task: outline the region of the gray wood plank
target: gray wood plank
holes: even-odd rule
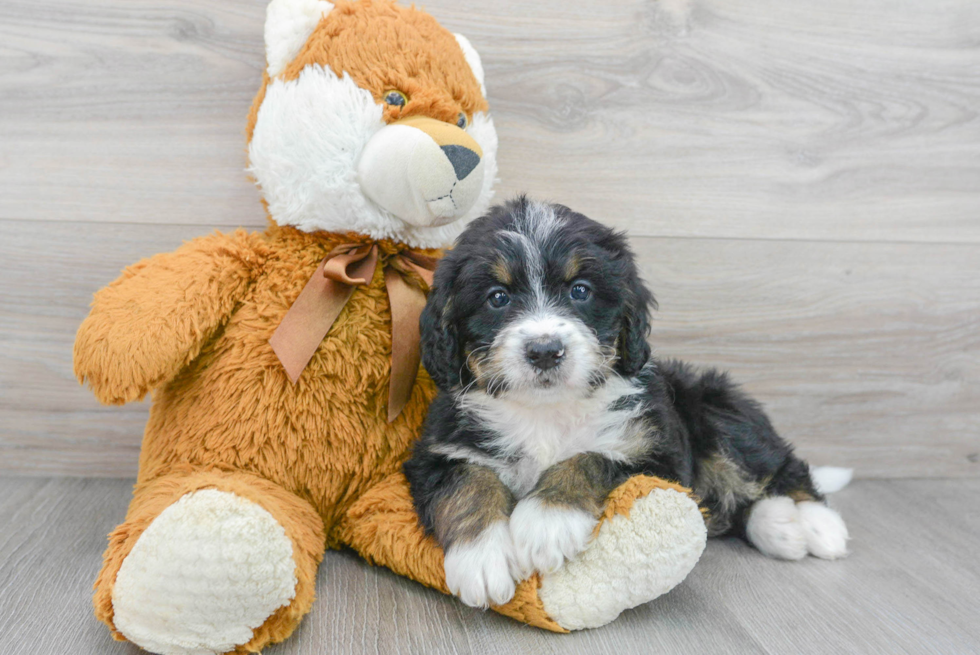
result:
[[[862,477],[921,477],[978,476],[980,466],[980,247],[972,245],[835,243],[761,240],[657,239],[633,238],[644,274],[661,300],[651,338],[659,355],[727,368],[766,404],[778,428],[813,462],[854,466]],[[17,221],[0,221],[0,266],[7,284],[0,298],[0,470],[73,475],[134,475],[147,405],[101,408],[86,389],[80,388],[71,370],[71,351],[75,333],[94,291],[114,278],[123,266],[209,230],[195,226],[115,225]]]
[[[0,80],[0,189],[9,196],[0,209],[0,216],[11,218],[152,222],[167,224],[261,225],[265,219],[256,190],[245,176],[244,121],[263,68],[262,21],[266,2],[103,2],[67,1],[35,3],[6,0],[0,3],[0,33],[11,74]]]
[[[72,348],[76,329],[87,313],[92,294],[117,276],[123,267],[161,251],[173,250],[186,240],[208,232],[198,226],[124,226],[109,224],[52,223],[27,221],[1,221],[0,226],[0,278],[4,287],[0,295],[0,470],[26,472],[37,475],[66,474],[108,476],[135,475],[139,448],[149,404],[137,403],[120,408],[104,408],[75,379],[72,369]]]
[[[700,567],[690,581],[706,594],[722,594],[739,621],[772,653],[816,652],[865,654],[870,653],[975,653],[980,633],[969,598],[980,588],[980,567],[963,557],[975,541],[973,521],[951,521],[950,513],[965,509],[974,492],[967,491],[965,501],[948,497],[961,489],[976,489],[976,480],[964,487],[945,481],[878,482],[860,485],[831,498],[847,521],[851,533],[850,556],[842,562],[826,562],[809,559],[800,568],[784,562],[782,566],[760,567],[757,562],[758,554],[746,544],[732,540],[723,568]]]
[[[55,653],[102,654],[143,653],[133,644],[118,644],[94,617],[91,604],[92,584],[99,569],[107,535],[124,516],[130,496],[132,480],[108,480],[1,478],[0,484],[0,547],[0,652],[11,655],[50,655]]]
[[[980,242],[980,118],[975,110],[980,102],[980,5],[969,0],[790,3],[768,0],[732,3],[721,0],[595,0],[475,3],[434,0],[425,6],[449,28],[466,32],[484,55],[489,91],[501,138],[501,196],[524,189],[607,217],[642,235],[951,242]],[[0,35],[7,72],[0,82],[0,218],[211,225],[261,225],[264,219],[255,191],[245,178],[242,127],[263,66],[262,25],[265,1],[114,0],[0,1]]]
[[[980,356],[980,282],[976,280],[980,258],[971,246],[706,240],[634,240],[645,276],[658,294],[661,306],[651,338],[658,355],[727,369],[765,404],[778,430],[799,448],[801,454],[814,463],[842,463],[869,477],[937,477],[980,474]]]
[[[860,481],[832,498],[852,531],[851,556],[841,561],[778,562],[766,558],[736,539],[712,540],[695,570],[676,590],[652,603],[630,611],[605,628],[559,636],[528,628],[497,615],[473,610],[382,569],[368,566],[350,552],[328,553],[318,575],[318,602],[292,639],[264,651],[270,655],[318,652],[345,654],[419,653],[450,654],[535,652],[568,655],[603,652],[813,653],[968,653],[980,650],[980,630],[973,613],[980,570],[973,553],[980,530],[980,480],[906,480],[898,481]],[[133,645],[116,643],[91,615],[90,584],[98,569],[105,535],[124,514],[131,482],[123,480],[0,478],[0,615],[0,651],[8,655],[63,653],[137,653]]]

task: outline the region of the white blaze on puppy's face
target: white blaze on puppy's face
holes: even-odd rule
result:
[[[499,237],[518,245],[523,253],[521,265],[528,281],[528,302],[495,336],[489,350],[487,373],[502,382],[503,393],[511,397],[526,397],[535,401],[561,401],[589,394],[596,377],[611,361],[595,332],[579,318],[563,307],[557,294],[565,291],[550,291],[547,283],[543,253],[544,246],[562,225],[562,220],[549,204],[531,203],[526,214],[514,224],[514,229],[502,232]]]
[[[491,349],[493,359],[506,385],[506,394],[511,396],[529,394],[538,401],[550,399],[562,400],[588,393],[595,372],[603,365],[604,360],[598,339],[579,319],[548,312],[544,309],[514,322],[498,334]],[[529,348],[556,342],[558,364],[544,371],[529,360]]]

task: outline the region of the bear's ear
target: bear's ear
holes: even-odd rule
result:
[[[324,0],[272,0],[267,8],[264,32],[269,77],[273,78],[284,70],[300,51],[315,29],[321,18],[333,8],[333,4]]]
[[[484,83],[484,72],[480,56],[467,38],[461,34],[455,32],[454,36],[462,50],[466,61],[470,67],[480,86],[483,97],[486,98],[486,91]]]

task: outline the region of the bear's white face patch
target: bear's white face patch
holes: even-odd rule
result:
[[[309,65],[293,81],[271,80],[259,111],[249,151],[250,173],[254,176],[274,220],[280,225],[290,225],[304,231],[358,232],[376,239],[389,239],[424,248],[441,247],[453,241],[468,221],[484,213],[489,205],[497,170],[496,161],[497,139],[492,120],[486,113],[475,113],[466,131],[482,148],[484,173],[479,193],[470,210],[457,221],[437,227],[412,225],[373,202],[364,193],[357,176],[357,161],[370,138],[385,126],[381,107],[367,90],[361,88],[346,74],[339,78],[329,67]]]

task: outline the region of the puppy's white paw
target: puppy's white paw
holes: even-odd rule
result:
[[[771,557],[792,560],[804,559],[808,551],[807,540],[796,504],[792,499],[786,496],[777,496],[756,501],[750,510],[746,526],[746,537],[761,552]]]
[[[797,504],[800,521],[802,525],[808,551],[814,556],[826,559],[837,559],[847,555],[847,548],[846,543],[849,537],[847,528],[839,514],[822,503],[818,502],[806,501]]]
[[[514,548],[506,521],[498,521],[472,541],[454,544],[446,551],[444,563],[447,587],[467,605],[486,609],[490,604],[501,605],[507,603],[515,593],[515,574],[517,570],[515,565]]]
[[[514,544],[517,562],[525,576],[537,571],[544,573],[553,572],[560,568],[566,558],[573,559],[587,547],[597,520],[582,510],[544,505],[538,498],[528,497],[518,503],[511,516],[510,529]]]

